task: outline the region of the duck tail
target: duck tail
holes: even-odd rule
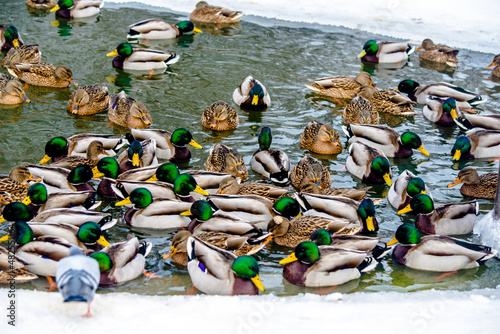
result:
[[[354,136],[354,135],[350,127],[350,124],[349,124],[346,126],[343,125],[342,128],[343,132],[346,134],[348,140]]]
[[[376,245],[374,249],[372,251],[372,256],[379,262],[392,250],[392,246],[388,246],[385,244],[381,245]]]
[[[483,99],[482,96],[479,95],[467,101],[471,106],[475,106],[483,103],[487,101],[487,99]]]
[[[407,46],[406,52],[409,56],[410,55],[415,51],[415,47],[409,44]]]
[[[149,254],[152,248],[152,242],[140,241],[139,246],[138,253],[142,254],[145,257]]]
[[[463,116],[461,116],[453,119],[454,121],[458,126],[459,127],[464,130],[467,131],[474,128],[474,126]]]
[[[378,265],[379,261],[377,261],[377,259],[372,256],[367,256],[364,260],[360,265],[358,265],[357,269],[362,273],[368,272],[374,269]]]
[[[169,66],[179,61],[180,56],[175,53],[171,53],[170,57],[164,61],[167,66]]]

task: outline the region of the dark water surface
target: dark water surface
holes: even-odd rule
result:
[[[489,100],[479,111],[494,113],[500,108],[500,84],[489,80],[491,70],[484,70],[494,56],[462,49],[459,54],[460,67],[453,72],[439,71],[422,65],[415,54],[402,68],[392,69],[381,66],[364,66],[356,57],[366,39],[385,39],[365,32],[331,27],[297,25],[287,22],[264,20],[262,25],[249,22],[259,20],[251,17],[234,28],[210,29],[201,26],[203,33],[174,40],[150,42],[142,46],[179,53],[181,59],[164,73],[150,78],[115,70],[105,55],[126,39],[126,25],[148,18],[158,17],[172,23],[187,19],[187,14],[156,11],[143,5],[139,9],[107,3],[98,17],[75,21],[56,21],[53,13],[28,13],[22,1],[2,1],[0,24],[15,25],[21,33],[25,43],[38,43],[43,54],[42,60],[57,65],[68,65],[73,71],[75,81],[82,85],[106,82],[111,95],[123,90],[145,104],[152,115],[153,127],[172,131],[179,127],[189,128],[203,149],[191,149],[193,157],[189,163],[178,165],[182,169],[203,169],[210,147],[219,141],[239,151],[248,167],[252,153],[258,148],[256,136],[264,125],[273,129],[273,148],[286,151],[294,165],[306,154],[299,147],[299,136],[311,118],[333,124],[345,144],[345,137],[341,130],[343,105],[314,95],[304,86],[309,79],[340,74],[354,76],[361,70],[370,72],[378,88],[395,87],[402,79],[411,78],[423,84],[439,81],[447,81],[480,93]],[[18,106],[0,106],[0,173],[8,174],[10,168],[22,162],[36,163],[42,158],[45,141],[56,135],[69,136],[79,133],[126,133],[127,129],[109,125],[106,113],[86,117],[69,114],[66,110],[67,99],[74,88],[58,89],[30,86],[25,90],[32,103]],[[436,205],[462,201],[458,186],[450,189],[446,187],[464,166],[474,166],[480,173],[498,170],[495,163],[483,159],[452,164],[450,152],[455,139],[461,132],[456,128],[438,127],[422,116],[422,106],[416,106],[419,115],[403,118],[382,116],[382,124],[388,124],[400,132],[409,129],[419,134],[431,157],[425,157],[417,151],[411,159],[391,160],[394,178],[407,168],[423,178],[431,189]],[[413,291],[431,288],[465,290],[496,287],[500,282],[500,263],[496,258],[488,261],[485,266],[438,279],[435,274],[411,270],[398,265],[389,256],[374,271],[334,289],[341,292],[364,291]],[[133,231],[141,238],[145,238],[153,243],[153,252],[148,256],[146,269],[159,274],[161,278],[147,279],[143,277],[106,291],[126,291],[143,294],[182,294],[190,288],[191,283],[186,270],[160,257],[167,251],[174,231],[155,232]],[[236,130],[224,133],[203,130],[200,120],[203,109],[217,100],[222,99],[234,106],[231,93],[250,74],[265,84],[272,98],[272,106],[263,112],[249,112],[238,109],[240,124]],[[268,294],[289,295],[310,291],[286,283],[281,276],[282,267],[277,263],[292,250],[270,245],[257,255],[261,268],[261,278]],[[337,156],[315,156],[331,171],[333,186],[359,188],[367,186],[342,169],[349,153],[345,150]],[[381,236],[391,237],[400,222],[415,220],[412,216],[399,217],[385,199],[377,208]],[[123,240],[130,229],[124,226],[116,226],[106,235],[111,242]],[[385,197],[389,188],[385,186],[373,186],[373,197]],[[480,200],[481,218],[494,206],[492,201]],[[107,203],[100,208],[119,217],[125,212]],[[22,286],[29,289],[47,287],[43,279]],[[249,181],[261,180],[250,169]],[[479,241],[476,235],[468,235],[467,240]],[[5,234],[7,225],[0,226],[1,235]]]

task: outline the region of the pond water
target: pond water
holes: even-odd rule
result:
[[[170,41],[151,41],[141,46],[179,53],[181,59],[164,73],[151,77],[117,71],[105,55],[126,39],[126,25],[156,16],[173,23],[187,18],[185,14],[145,8],[135,9],[117,5],[105,6],[98,17],[75,21],[56,20],[53,13],[28,13],[19,0],[1,4],[0,23],[16,25],[26,43],[39,43],[43,60],[58,65],[67,65],[72,69],[75,81],[82,85],[104,82],[112,95],[123,90],[146,105],[153,118],[153,127],[172,131],[179,127],[189,128],[202,150],[193,149],[191,162],[178,165],[182,169],[203,169],[210,147],[219,141],[239,151],[248,167],[253,153],[258,147],[257,136],[262,126],[271,126],[273,133],[273,148],[286,151],[294,165],[307,153],[299,148],[299,136],[311,118],[330,123],[339,132],[344,145],[344,151],[336,156],[315,155],[331,172],[333,186],[359,188],[367,186],[343,169],[347,156],[346,139],[341,129],[343,104],[313,95],[304,85],[311,79],[339,74],[354,76],[363,70],[372,74],[375,83],[379,88],[394,87],[403,79],[410,78],[423,84],[440,81],[450,82],[480,93],[489,100],[478,111],[482,113],[494,112],[500,108],[500,84],[490,80],[491,70],[483,69],[493,58],[492,54],[461,50],[459,56],[460,67],[453,71],[439,71],[419,62],[417,53],[411,56],[409,62],[396,69],[362,64],[356,57],[365,40],[385,38],[361,31],[340,28],[287,24],[269,20],[264,26],[245,21],[235,27],[216,29],[202,26],[203,33]],[[106,113],[90,116],[75,116],[66,111],[67,100],[74,88],[58,89],[29,86],[26,92],[32,103],[15,106],[0,106],[0,173],[8,174],[10,168],[23,162],[35,163],[41,159],[45,142],[54,135],[70,136],[79,133],[125,134],[127,129],[109,125]],[[390,159],[394,178],[406,168],[421,176],[431,189],[436,205],[464,201],[458,187],[446,188],[464,166],[474,166],[480,173],[497,171],[496,163],[483,159],[452,163],[450,152],[455,139],[462,133],[459,129],[436,126],[422,116],[422,106],[416,106],[418,115],[410,117],[382,117],[381,123],[394,127],[397,131],[412,130],[420,135],[431,157],[416,153],[409,159],[396,160]],[[396,263],[388,256],[375,270],[333,290],[341,292],[368,291],[414,291],[434,288],[464,290],[495,287],[500,283],[500,263],[496,258],[488,261],[484,266],[441,278],[434,274],[407,269]],[[161,259],[161,255],[168,251],[174,231],[153,232],[134,229],[137,236],[153,243],[153,250],[147,258],[146,269],[162,277],[154,279],[142,278],[103,291],[125,291],[142,294],[161,295],[183,294],[191,287],[186,269]],[[231,93],[247,75],[252,75],[266,85],[272,99],[272,106],[263,112],[249,112],[237,108],[241,124],[235,131],[221,133],[204,130],[200,121],[203,110],[217,100],[224,100],[234,106]],[[310,290],[293,286],[283,280],[278,262],[292,251],[271,243],[257,255],[266,292],[278,295],[291,295]],[[391,237],[402,222],[412,222],[415,216],[407,215],[401,218],[385,199],[377,208],[380,236]],[[116,226],[105,235],[112,242],[122,241],[131,230],[125,226]],[[99,209],[121,218],[125,210],[105,201]],[[480,220],[493,206],[493,201],[480,200]],[[385,186],[374,186],[372,197],[384,198],[389,188]],[[44,279],[21,286],[28,289],[48,287]],[[265,182],[249,169],[249,181]],[[466,240],[478,241],[477,235],[464,236]],[[4,223],[0,228],[1,235],[5,234],[7,227]]]

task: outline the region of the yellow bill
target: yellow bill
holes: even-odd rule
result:
[[[116,48],[115,50],[106,54],[107,57],[116,56],[118,55],[118,52]]]
[[[195,189],[194,188],[194,192],[196,192],[205,196],[209,196],[209,193],[207,192],[199,186],[197,185]]]
[[[395,236],[392,240],[387,243],[387,246],[390,246],[399,242],[396,238]]]
[[[48,163],[51,159],[51,157],[47,155],[45,155],[44,158],[39,161],[39,163],[44,164]]]
[[[265,291],[265,289],[259,277],[259,275],[255,275],[257,276],[251,278],[251,280],[258,289],[263,292]]]
[[[134,152],[132,159],[132,165],[135,167],[139,167],[140,165],[140,159],[139,154],[135,153]]]
[[[365,56],[366,55],[366,51],[364,50],[358,54],[357,57],[357,58],[361,58]]]
[[[99,239],[98,238],[97,243],[103,246],[103,247],[107,247],[111,245],[105,238],[105,237],[101,235]]]
[[[60,7],[61,6],[57,5],[55,6],[49,10],[51,11],[49,12],[54,12],[60,9]]]
[[[258,99],[259,99],[257,95],[254,95],[252,98],[251,104],[253,105],[257,105],[258,103]]]
[[[390,187],[392,185],[392,181],[389,174],[387,173],[383,175],[383,178],[388,186]]]
[[[201,149],[202,149],[202,145],[201,147],[193,138],[188,144],[196,148]]]
[[[31,200],[29,196],[26,196],[22,202],[23,204],[28,205],[31,203]]]
[[[116,203],[115,202],[115,206],[122,206],[128,204],[132,204],[131,199],[130,201],[130,197],[128,197],[123,200]]]
[[[367,230],[371,232],[375,232],[375,228],[373,220],[373,218],[372,216],[368,216],[366,220],[366,226]]]
[[[190,210],[186,210],[188,211],[181,212],[180,215],[183,216],[188,216],[192,215],[192,214]]]
[[[0,238],[0,242],[5,242],[11,239],[10,236],[10,234],[9,234],[5,235],[6,236]]]
[[[453,182],[448,184],[447,187],[449,188],[454,186],[460,183],[461,183],[460,179],[457,177]]]
[[[416,149],[418,150],[424,154],[424,155],[429,156],[431,155],[429,153],[423,146],[422,144],[421,146]]]
[[[404,214],[409,212],[413,211],[409,203],[407,206],[397,212],[398,215]]]
[[[460,150],[456,150],[454,154],[452,159],[453,161],[457,161],[460,160],[461,156],[461,152]]]
[[[294,252],[292,253],[287,257],[283,259],[278,263],[280,264],[285,264],[293,262],[298,260]]]

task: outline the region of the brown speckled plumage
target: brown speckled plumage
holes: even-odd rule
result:
[[[395,115],[403,115],[416,114],[412,106],[416,103],[398,91],[397,90],[388,88],[389,89],[377,90],[370,86],[363,86],[360,90],[359,94],[370,101],[373,105],[378,113],[387,113]]]
[[[359,93],[359,89],[364,85],[373,85],[372,79],[370,74],[366,72],[360,72],[355,78],[343,75],[321,78],[313,80],[313,85],[304,85],[319,95],[329,96],[335,98],[351,98]]]
[[[68,101],[67,108],[68,111],[74,114],[83,115],[91,115],[105,111],[109,107],[110,97],[108,93],[108,89],[104,83],[95,84],[86,86],[82,86],[71,94]]]
[[[348,103],[344,109],[342,116],[346,123],[371,124],[379,124],[379,115],[373,104],[367,99],[359,95],[352,100],[352,101]]]
[[[210,149],[210,154],[206,161],[205,166],[205,170],[210,171],[227,173],[240,178],[245,179],[248,177],[248,171],[246,167],[242,157],[237,151],[232,149],[221,143],[218,143]]]
[[[237,128],[239,123],[239,119],[236,110],[224,101],[219,100],[215,102],[205,109],[202,115],[201,122],[203,127],[216,131],[222,131],[233,130]]]
[[[457,177],[454,182],[449,185],[449,187],[453,186],[459,183],[463,183],[460,189],[460,193],[465,197],[476,198],[490,199],[494,199],[496,192],[498,180],[498,173],[485,173],[481,175],[478,175],[477,171],[470,167],[464,167],[459,173]]]
[[[331,184],[331,177],[329,172],[327,168],[321,164],[321,162],[307,154],[306,154],[292,170],[290,175],[290,179],[292,184],[295,188],[300,189],[307,183],[315,183],[319,185],[323,189],[330,188]]]
[[[338,132],[329,124],[325,124],[314,120],[312,120],[307,125],[300,137],[300,148],[308,150],[315,153],[326,154],[338,154],[342,152],[342,144],[340,140]]]

